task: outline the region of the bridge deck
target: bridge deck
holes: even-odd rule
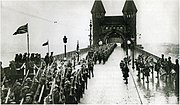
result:
[[[122,73],[119,67],[120,60],[125,56],[125,52],[118,46],[114,51],[105,65],[101,64],[96,64],[94,70],[95,77],[89,80],[88,83],[88,88],[85,92],[84,97],[82,98],[80,103],[93,104],[142,104],[140,103],[147,104],[149,103],[154,104],[152,103],[159,104],[167,104],[169,103],[174,104],[178,103],[177,98],[174,93],[174,91],[172,86],[173,85],[169,86],[169,83],[165,83],[162,79],[158,79],[154,77],[156,76],[156,72],[155,71],[153,77],[151,73],[150,78],[150,82],[146,84],[146,78],[143,83],[142,78],[141,81],[138,81],[138,77],[136,76],[137,74],[135,70],[131,69],[129,75],[129,83],[126,85],[123,80]],[[130,67],[128,68],[131,68],[131,64]]]

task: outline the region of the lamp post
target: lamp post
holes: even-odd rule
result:
[[[135,38],[131,38],[132,42],[132,68],[134,69],[135,68],[134,65],[134,55],[135,43]]]
[[[90,47],[91,49],[92,41],[92,36],[91,32],[92,28],[92,23],[90,19],[90,26],[89,24],[90,28],[90,36],[89,34],[90,38],[89,39],[90,43]]]
[[[66,49],[67,37],[65,35],[63,39],[64,45],[64,51],[65,55],[64,60],[66,60]]]
[[[130,40],[127,40],[127,58],[128,56],[128,47],[130,46],[131,42]]]

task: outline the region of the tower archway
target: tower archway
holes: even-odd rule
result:
[[[105,34],[105,35],[103,39],[106,44],[109,43],[121,43],[121,44],[125,41],[125,37],[123,33],[119,31],[115,30],[114,31],[110,31],[106,33]]]

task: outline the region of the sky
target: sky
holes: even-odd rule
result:
[[[24,25],[28,22],[28,27],[30,38],[30,52],[36,52],[41,53],[43,57],[47,51],[47,46],[42,47],[42,44],[49,40],[50,46],[50,51],[53,51],[55,55],[61,53],[63,53],[64,47],[62,38],[66,35],[68,39],[67,47],[67,51],[71,51],[76,49],[77,40],[79,40],[80,48],[86,48],[89,44],[89,24],[91,17],[91,11],[94,1],[95,0],[62,0],[52,1],[48,0],[42,1],[29,0],[21,1],[22,0],[16,1],[2,0],[1,3],[1,51],[0,61],[3,61],[12,59],[16,53],[22,53],[27,52],[27,39],[26,34],[19,35],[13,36],[13,34],[19,26]],[[179,35],[178,37],[179,29],[179,0],[134,0],[135,3],[138,10],[137,15],[137,35],[141,34],[140,39],[138,39],[138,43],[173,43],[177,44],[179,41]],[[104,6],[106,11],[107,16],[111,15],[112,16],[122,15],[122,10],[125,0],[102,0]],[[54,23],[55,20],[58,23]]]

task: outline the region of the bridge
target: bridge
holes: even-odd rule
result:
[[[97,62],[94,66],[94,75],[91,79],[87,79],[87,87],[78,102],[78,103],[83,104],[179,104],[179,99],[178,92],[179,92],[176,76],[175,72],[167,76],[162,68],[159,75],[154,69],[149,72],[149,83],[146,77],[143,80],[143,72],[141,72],[140,76],[137,76],[138,72],[136,66],[133,70],[132,59],[132,51],[128,50],[129,55],[131,60],[128,65],[129,71],[128,84],[125,83],[122,70],[120,68],[120,62],[126,57],[127,51],[122,48],[121,44],[117,44],[117,47],[115,47],[105,64]],[[45,73],[49,70],[52,74],[56,74],[57,77],[53,77],[51,82],[50,89],[50,95],[45,95],[47,91],[44,85],[39,85],[36,91],[36,95],[37,101],[31,103],[40,103],[49,104],[47,100],[48,96],[52,95],[51,99],[54,99],[51,103],[55,103],[54,93],[53,93],[57,86],[63,88],[57,84],[58,77],[58,73],[52,71],[53,64],[47,68],[44,68],[42,72]],[[136,59],[138,55],[142,55],[146,58],[147,57],[153,58],[155,63],[159,57],[148,52],[138,47],[135,47],[134,56]],[[80,56],[81,60],[87,58],[86,56],[91,49],[86,48],[81,50],[80,51]],[[64,54],[54,56],[56,60],[56,65],[58,68],[61,67],[62,58],[64,57]],[[10,98],[13,91],[10,87],[5,98],[5,103],[12,103]],[[76,63],[75,67],[72,72],[80,73],[81,68],[82,64]],[[72,55],[76,52],[74,51],[67,53],[67,57],[71,62]],[[41,73],[41,68],[40,71],[38,70],[36,75],[37,77],[33,77],[38,79],[38,75],[40,76],[40,82],[42,78],[39,73]],[[26,98],[22,98],[20,104],[26,103]],[[28,75],[24,75],[24,80],[29,77]],[[8,88],[4,84],[2,88]],[[63,72],[59,68],[58,72]],[[73,76],[75,73],[70,74]]]
[[[40,58],[37,62],[28,58],[21,62],[20,67],[17,62],[12,62],[8,68],[2,68],[4,74],[1,81],[1,104],[53,104],[179,104],[179,63],[174,64],[170,62],[171,58],[167,61],[159,55],[156,55],[144,50],[143,48],[137,45],[136,24],[136,17],[137,9],[133,0],[126,0],[122,11],[123,15],[121,16],[105,16],[106,12],[101,0],[95,0],[94,4],[91,11],[92,17],[92,23],[90,23],[90,46],[87,48],[80,49],[80,51],[71,51],[64,54],[54,55],[51,59],[45,60],[45,58]],[[93,28],[93,36],[91,33]]]

